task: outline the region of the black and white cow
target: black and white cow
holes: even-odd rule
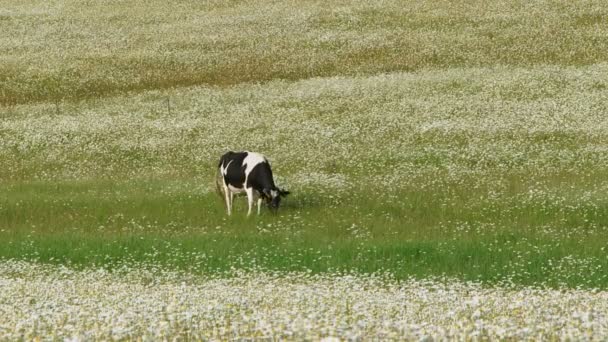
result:
[[[258,214],[259,216],[262,200],[265,200],[272,211],[277,211],[282,197],[285,197],[289,192],[279,188],[275,185],[271,168],[267,159],[262,155],[258,153],[245,151],[243,152],[234,152],[230,151],[222,156],[218,165],[219,171],[217,182],[218,187],[226,202],[228,215],[231,215],[234,194],[245,192],[248,199],[248,217],[251,213],[252,209],[255,200],[257,199]]]

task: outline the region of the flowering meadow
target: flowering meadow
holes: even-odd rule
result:
[[[243,273],[231,278],[202,278],[161,270],[152,273],[136,269],[123,268],[113,273],[100,269],[76,271],[63,267],[52,267],[9,261],[0,265],[0,313],[0,339],[30,340],[40,336],[54,340],[159,340],[170,339],[215,340],[238,339],[348,340],[377,339],[537,340],[541,339],[600,340],[608,333],[608,293],[576,290],[553,290],[529,288],[486,288],[474,283],[409,280],[400,282],[375,276],[292,273],[287,274]]]
[[[205,1],[7,0],[0,5],[0,340],[225,339],[361,340],[368,339],[543,339],[604,340],[608,334],[608,76],[608,8],[602,1],[344,2]],[[247,219],[245,199],[236,198],[233,216],[228,217],[213,184],[219,156],[227,150],[258,150],[270,159],[277,184],[291,191],[276,216],[266,211]]]

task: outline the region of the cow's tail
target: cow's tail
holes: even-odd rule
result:
[[[223,186],[222,181],[223,183],[222,175],[221,175],[219,167],[218,167],[216,171],[215,178],[216,191],[220,196],[224,196],[223,191]]]
[[[223,163],[224,159],[223,155],[216,169],[215,182],[216,188],[216,192],[220,197],[221,198],[223,203],[226,204],[225,201],[224,186],[224,182],[223,177],[220,171],[220,169]]]

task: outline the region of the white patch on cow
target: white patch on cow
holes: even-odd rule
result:
[[[243,163],[246,166],[245,171],[245,184],[247,184],[247,180],[249,175],[255,166],[262,163],[267,162],[266,158],[262,155],[258,153],[254,152],[246,152],[248,153],[246,157],[244,158]]]
[[[276,190],[271,190],[271,197],[273,198],[277,198],[275,197],[279,196],[279,192]]]
[[[245,191],[244,186],[242,188],[238,188],[234,187],[233,186],[229,184],[228,187],[229,190],[233,193],[241,193]]]

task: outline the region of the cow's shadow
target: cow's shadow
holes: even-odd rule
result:
[[[281,210],[292,210],[313,209],[322,208],[331,205],[331,198],[326,197],[304,192],[303,193],[293,192],[291,194],[281,200]]]
[[[301,192],[297,191],[293,191],[281,200],[280,208],[276,214],[304,211],[311,210],[317,210],[335,205],[334,199],[329,196],[308,192]],[[247,196],[243,193],[234,196],[233,209],[233,213],[238,213],[242,211],[247,212]],[[226,208],[224,200],[221,194],[214,194],[218,203],[221,203],[222,211]],[[262,205],[262,212],[268,212],[269,210],[268,205],[264,202]],[[254,204],[253,213],[257,212],[257,204]]]

